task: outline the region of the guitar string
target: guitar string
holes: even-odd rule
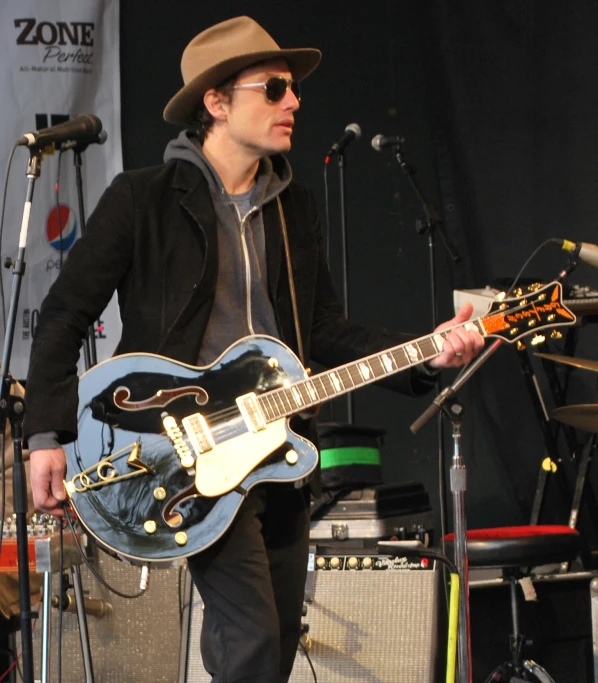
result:
[[[428,341],[433,341],[434,333],[392,348],[384,350],[366,357],[342,367],[321,373],[311,378],[306,378],[297,382],[293,386],[318,380],[327,396],[301,406],[296,406],[296,412],[298,413],[321,402],[350,391],[357,386],[361,386],[367,383],[358,371],[353,373],[358,363],[376,360],[380,361],[380,357],[385,353],[402,350],[410,343],[422,344]],[[237,406],[232,406],[211,414],[203,415],[214,436],[222,438],[237,430],[238,425],[229,425],[230,418],[241,415]],[[330,394],[322,378],[326,377],[333,388],[335,386],[329,378],[330,373],[335,371],[338,375],[342,371],[346,372],[353,386],[347,389],[341,381],[343,388],[340,392],[334,389]],[[259,395],[261,397],[279,395],[285,396],[290,408],[294,407],[287,395],[290,388],[282,386]],[[489,312],[486,316],[482,316],[471,323],[479,323],[482,319],[498,315],[504,316],[507,312],[511,314],[527,307],[528,303],[522,304],[506,311]],[[373,381],[380,379],[389,374],[395,374],[416,364],[409,360],[409,364],[378,376]],[[465,326],[459,323],[436,334],[446,337],[451,330]],[[283,409],[280,418],[287,415],[283,399],[279,398]],[[422,362],[436,355],[440,355],[441,351],[431,356],[422,357],[418,362]],[[163,431],[159,434],[168,438],[167,432]],[[357,385],[353,377],[359,380]],[[269,412],[274,412],[271,407]],[[530,330],[531,334],[536,330]],[[384,368],[382,362],[380,367]],[[319,396],[319,391],[315,393]]]
[[[362,376],[358,371],[353,373],[358,363],[373,360],[379,360],[381,355],[393,351],[397,351],[412,343],[422,344],[432,340],[434,333],[420,339],[416,339],[411,342],[407,342],[391,349],[384,350],[366,357],[335,370],[326,371],[317,375],[312,378],[306,378],[296,383],[292,386],[318,380],[326,393],[326,397],[302,406],[296,406],[297,412],[310,407],[328,399],[349,391],[356,386],[353,377],[358,379]],[[322,377],[326,377],[332,372],[340,373],[345,370],[353,385],[347,389],[344,385],[342,391],[336,391],[329,393],[323,382]],[[241,415],[239,410],[236,405],[211,414],[203,416],[209,426],[213,425],[217,427],[223,422],[236,415]],[[504,316],[507,312],[511,314],[527,307],[529,303],[521,304],[506,311],[501,311],[491,312],[471,322],[475,324],[481,320],[496,315],[500,315]],[[282,386],[265,393],[258,396],[263,397],[270,395],[279,394],[286,395],[291,387],[286,387]],[[409,364],[399,368],[390,373],[385,372],[385,374],[376,377],[374,381],[381,379],[389,374],[394,374],[416,364],[409,361]],[[458,324],[446,329],[439,333],[441,336],[446,337],[451,330],[464,326],[464,324]],[[431,356],[422,357],[418,362],[422,362],[436,355],[440,355],[441,352],[436,353]],[[295,407],[287,397],[288,402],[291,409]],[[363,378],[359,385],[364,385]],[[285,410],[282,416],[287,413]],[[531,333],[536,330],[530,330]]]

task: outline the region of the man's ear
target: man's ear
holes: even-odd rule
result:
[[[215,120],[225,121],[227,114],[225,105],[228,103],[224,95],[213,88],[210,88],[204,95],[203,101],[207,111],[210,113]]]

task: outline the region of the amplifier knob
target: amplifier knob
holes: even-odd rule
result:
[[[353,569],[357,567],[359,563],[357,558],[355,557],[350,557],[348,561],[348,563],[349,567]]]
[[[330,566],[333,568],[338,568],[340,565],[340,559],[337,557],[332,557],[330,560]]]
[[[326,561],[324,557],[319,556],[316,560],[316,566],[319,568],[324,568],[326,565]]]
[[[371,568],[372,566],[372,559],[369,557],[365,557],[364,559],[363,557],[362,564],[363,568]]]

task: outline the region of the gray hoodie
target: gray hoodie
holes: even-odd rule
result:
[[[292,175],[288,161],[281,176],[274,172],[271,160],[267,157],[260,161],[255,183],[249,192],[239,195],[228,195],[217,173],[203,154],[197,138],[192,131],[185,130],[167,145],[164,156],[165,163],[173,159],[187,161],[198,167],[207,180],[216,213],[218,233],[218,275],[214,303],[200,350],[198,364],[203,365],[211,363],[229,346],[240,338],[249,334],[266,334],[279,337],[273,309],[268,293],[264,227],[262,213],[262,206],[272,200],[290,183]]]

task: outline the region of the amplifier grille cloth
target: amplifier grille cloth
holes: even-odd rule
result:
[[[319,681],[323,683],[430,683],[436,682],[438,609],[438,571],[387,570],[383,571],[317,571],[314,602],[308,604],[304,623],[308,624],[311,643],[309,653]],[[203,668],[199,647],[202,615],[202,604],[197,591],[193,590],[186,683],[209,683],[210,678]],[[305,656],[300,648],[289,683],[311,683],[313,675]]]
[[[87,615],[87,619],[94,678],[97,683],[173,683],[177,680],[180,648],[180,611],[179,582],[180,568],[156,569],[151,573],[149,588],[143,596],[135,599],[123,599],[111,593],[94,578],[86,567],[82,566],[81,570],[83,590],[87,596],[104,600],[112,605],[112,612],[102,618]],[[62,683],[82,683],[85,679],[77,616],[73,613],[63,613],[62,664]],[[136,594],[139,589],[140,568],[130,566],[99,551],[96,566],[107,582],[125,594]],[[58,637],[58,610],[53,608],[51,614],[51,652],[50,681],[57,681]],[[39,681],[41,669],[41,614],[33,635],[35,678]],[[54,594],[58,593],[58,573],[52,576]]]

